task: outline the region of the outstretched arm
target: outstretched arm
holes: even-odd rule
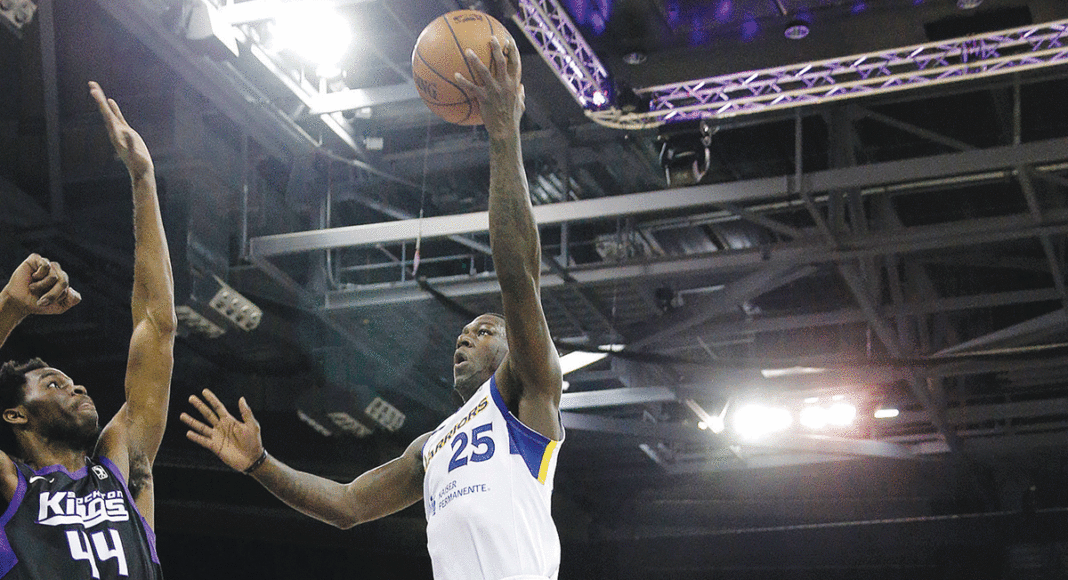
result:
[[[203,400],[193,395],[188,400],[204,418],[204,422],[182,412],[181,420],[190,427],[186,437],[216,454],[226,464],[236,470],[248,473],[274,495],[294,509],[319,520],[344,529],[394,513],[419,501],[422,496],[422,469],[421,450],[429,434],[417,438],[400,457],[367,472],[346,484],[296,470],[267,454],[261,442],[260,427],[245,399],[241,398],[238,403],[241,419],[234,417],[210,390],[204,389]]]
[[[90,92],[103,116],[111,143],[129,171],[133,194],[135,251],[134,278],[131,305],[133,324],[125,382],[126,402],[104,430],[99,451],[117,464],[127,478],[143,515],[151,524],[153,509],[151,469],[164,432],[173,364],[173,350],[176,328],[172,271],[157,195],[153,163],[145,143],[126,121],[114,100],[106,98],[99,85],[89,82]]]
[[[517,401],[520,421],[551,439],[561,439],[562,433],[558,414],[562,381],[558,356],[552,341],[540,300],[541,249],[538,230],[533,215],[521,151],[520,122],[525,107],[519,53],[512,39],[503,47],[494,36],[491,41],[491,61],[487,67],[470,49],[465,56],[479,84],[468,83],[458,74],[455,81],[477,97],[490,141],[489,227],[494,265],[501,287],[509,354],[496,373],[498,386],[506,400]]]

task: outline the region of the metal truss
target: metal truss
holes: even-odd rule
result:
[[[615,108],[596,110],[580,100],[591,119],[602,125],[622,129],[644,129],[682,120],[724,118],[962,81],[1068,63],[1068,48],[1064,45],[1068,32],[1068,19],[992,33],[768,69],[743,72],[638,89],[636,93],[649,101],[650,111],[626,114]]]
[[[554,72],[584,109],[606,105],[611,93],[607,71],[587,43],[564,9],[554,0],[518,0],[518,11],[512,18],[536,48]]]

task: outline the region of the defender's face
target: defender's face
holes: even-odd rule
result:
[[[508,350],[503,319],[494,315],[481,315],[464,327],[458,338],[454,355],[454,384],[465,400],[474,390],[488,379],[501,363]]]
[[[21,405],[25,409],[26,418],[32,429],[46,434],[50,433],[80,435],[89,437],[99,429],[99,419],[96,407],[83,386],[74,384],[73,380],[58,369],[46,367],[27,372],[24,401]]]

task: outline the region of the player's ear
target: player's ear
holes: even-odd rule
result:
[[[12,425],[25,424],[27,419],[21,407],[16,407],[14,408],[10,408],[3,411],[3,417],[4,421]]]

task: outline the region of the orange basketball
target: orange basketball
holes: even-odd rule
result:
[[[432,111],[447,122],[463,125],[480,125],[482,121],[477,101],[463,90],[454,80],[454,73],[458,72],[471,81],[475,78],[464,57],[465,50],[470,47],[488,68],[490,64],[491,50],[490,38],[495,35],[503,46],[513,39],[500,22],[488,14],[473,10],[457,10],[438,17],[425,27],[417,39],[412,56],[413,77],[419,94]]]

